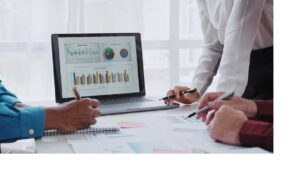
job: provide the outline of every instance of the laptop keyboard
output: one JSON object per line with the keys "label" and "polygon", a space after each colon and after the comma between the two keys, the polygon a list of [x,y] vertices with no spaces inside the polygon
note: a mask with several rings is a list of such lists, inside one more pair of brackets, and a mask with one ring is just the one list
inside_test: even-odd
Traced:
{"label": "laptop keyboard", "polygon": [[144,102],[153,101],[153,100],[143,97],[122,97],[124,98],[120,98],[106,99],[100,99],[100,103],[104,105],[118,104],[125,103],[140,102]]}

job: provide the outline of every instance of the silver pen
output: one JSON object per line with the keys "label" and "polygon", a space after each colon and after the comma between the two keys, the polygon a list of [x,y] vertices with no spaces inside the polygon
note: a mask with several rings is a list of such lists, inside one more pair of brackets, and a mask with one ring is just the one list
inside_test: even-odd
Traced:
{"label": "silver pen", "polygon": [[[185,119],[189,119],[187,118],[193,117],[193,116],[206,111],[209,110],[210,106],[209,108],[209,105],[207,105],[195,111],[188,115]],[[224,100],[230,98],[234,95],[234,91],[230,91],[226,93],[219,97],[214,100],[215,101]]]}

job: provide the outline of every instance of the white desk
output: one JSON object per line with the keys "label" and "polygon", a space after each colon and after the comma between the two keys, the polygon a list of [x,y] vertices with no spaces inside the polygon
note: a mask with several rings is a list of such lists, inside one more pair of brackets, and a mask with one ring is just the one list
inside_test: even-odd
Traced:
{"label": "white desk", "polygon": [[[164,117],[171,119],[175,126],[177,126],[175,119],[175,124],[173,120],[180,115],[187,115],[196,109],[197,104],[192,105],[184,105],[177,109],[126,114],[109,116],[104,116],[99,118],[99,123],[103,123],[105,119],[114,120],[120,120],[120,118],[133,120],[136,118],[143,119],[148,120],[151,124],[144,128],[134,129],[127,128],[125,129],[121,129],[121,133],[126,134],[123,136],[108,136],[104,134],[95,135],[73,136],[43,137],[42,139],[36,140],[36,152],[39,153],[116,153],[151,153],[149,146],[158,146],[155,152],[158,153],[210,153],[208,152],[217,153],[268,153],[261,148],[246,148],[238,146],[225,145],[220,143],[218,143],[209,138],[207,130],[199,124],[199,129],[201,128],[202,132],[189,138],[188,134],[180,133],[171,133],[177,136],[170,138],[163,126],[157,126],[158,122],[161,123]],[[145,144],[139,145],[135,144],[135,142],[142,142]],[[176,132],[183,132],[180,127]],[[195,126],[191,126],[191,131],[194,130]],[[166,126],[168,129],[173,126]],[[130,136],[134,133],[135,137]]]}

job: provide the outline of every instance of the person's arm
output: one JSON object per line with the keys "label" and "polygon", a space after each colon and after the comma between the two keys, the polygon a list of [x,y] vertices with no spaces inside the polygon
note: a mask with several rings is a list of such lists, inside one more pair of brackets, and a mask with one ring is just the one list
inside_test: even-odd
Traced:
{"label": "person's arm", "polygon": [[0,82],[0,103],[7,103],[12,105],[17,103],[20,102],[16,96],[12,93],[7,90],[2,84],[1,79]]}
{"label": "person's arm", "polygon": [[12,142],[16,140],[28,138],[37,138],[42,136],[44,128],[45,118],[43,109],[39,107],[35,107],[17,108],[20,103],[17,97],[6,89],[2,84],[0,79],[0,142]]}
{"label": "person's arm", "polygon": [[273,151],[273,123],[258,121],[252,120],[248,120],[246,121],[245,121],[239,133],[239,139],[241,143],[241,145],[251,147],[253,146],[257,146],[265,149],[271,151]]}
{"label": "person's arm", "polygon": [[201,28],[203,36],[203,41],[201,50],[202,50],[198,61],[198,65],[196,69],[193,77],[192,88],[196,88],[201,97],[211,83],[213,78],[216,73],[218,67],[218,63],[221,57],[223,47],[221,43],[219,42],[218,38],[218,34],[216,29],[210,22],[208,14],[206,5],[204,1],[198,1],[200,18]]}
{"label": "person's arm", "polygon": [[96,124],[96,117],[102,115],[98,109],[100,102],[97,100],[87,98],[79,100],[74,100],[56,107],[40,108],[42,107],[29,107],[19,102],[16,96],[8,91],[2,86],[0,80],[0,142],[12,142],[20,139],[31,138],[41,138],[45,129],[54,129],[66,132],[72,132],[79,129],[85,128],[92,124]]}
{"label": "person's arm", "polygon": [[273,116],[273,100],[255,100],[255,101],[257,108],[257,116]]}
{"label": "person's arm", "polygon": [[225,30],[224,45],[223,52],[218,74],[220,74],[220,78],[217,82],[217,91],[225,91],[233,90],[237,96],[241,96],[244,92],[248,81],[248,76],[250,60],[250,56],[256,37],[258,28],[262,13],[266,0],[234,0],[231,12],[228,18],[227,24]]}
{"label": "person's arm", "polygon": [[67,132],[71,132],[88,127],[92,124],[96,124],[96,117],[99,117],[101,114],[97,108],[99,107],[99,101],[94,99],[85,98],[80,100],[74,100],[56,107],[38,108],[40,107],[16,107],[10,104],[4,103],[0,103],[0,142],[10,142],[21,139],[30,138],[38,138],[42,137],[44,130],[49,129],[54,129],[60,131]]}
{"label": "person's arm", "polygon": [[243,112],[226,105],[222,105],[215,113],[212,120],[208,121],[209,131],[210,137],[224,143],[229,144],[246,146],[251,147],[260,147],[273,152],[273,125],[272,123],[250,120],[249,120]]}
{"label": "person's arm", "polygon": [[28,138],[40,138],[43,134],[45,123],[45,116],[43,108],[37,107],[16,108],[12,105],[8,103],[0,103],[0,142],[12,142],[16,140]]}
{"label": "person's arm", "polygon": [[251,117],[249,117],[250,119],[262,121],[269,122],[273,122],[273,100],[253,100],[254,104],[255,104],[256,110],[255,115],[254,115]]}

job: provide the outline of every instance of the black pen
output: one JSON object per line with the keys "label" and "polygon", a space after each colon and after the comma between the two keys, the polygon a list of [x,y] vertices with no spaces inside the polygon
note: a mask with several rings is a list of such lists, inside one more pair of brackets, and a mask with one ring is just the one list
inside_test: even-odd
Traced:
{"label": "black pen", "polygon": [[[207,105],[193,112],[184,119],[187,119],[194,116],[195,115],[196,115],[203,112],[208,111],[210,107],[208,106],[210,105]],[[234,91],[230,91],[226,93],[219,97],[214,100],[215,101],[223,100],[231,98],[234,94]]]}
{"label": "black pen", "polygon": [[[184,94],[196,92],[196,88],[192,89],[191,89],[183,91],[180,92],[180,96],[184,95]],[[160,100],[169,100],[175,98],[176,96],[174,93],[173,95],[167,96],[163,98],[159,99]]]}

